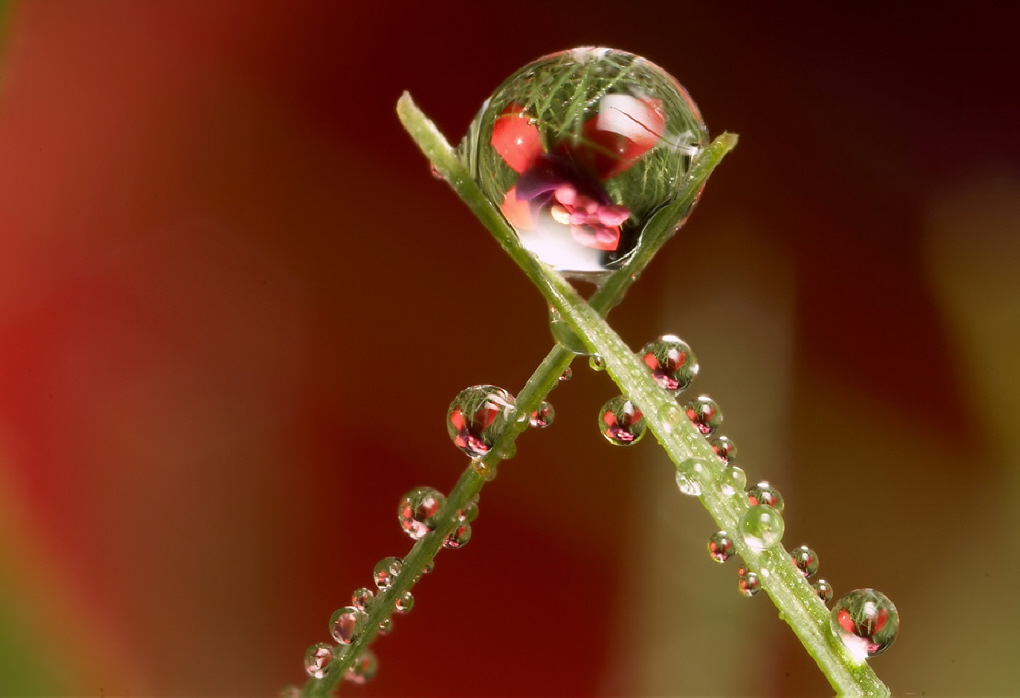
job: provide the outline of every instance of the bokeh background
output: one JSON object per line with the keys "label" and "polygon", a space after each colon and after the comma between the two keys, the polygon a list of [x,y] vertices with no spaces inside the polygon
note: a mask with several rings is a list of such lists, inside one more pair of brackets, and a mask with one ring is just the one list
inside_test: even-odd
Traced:
{"label": "bokeh background", "polygon": [[[1003,694],[1015,691],[1020,475],[1020,275],[1020,159],[1014,19],[976,3],[913,10],[885,4],[608,2],[417,3],[6,1],[0,62],[0,694],[257,695],[303,681],[302,655],[381,557],[409,549],[394,519],[398,498],[412,486],[450,487],[466,464],[442,428],[446,408],[460,388],[484,382],[517,391],[551,344],[542,300],[426,163],[397,123],[393,104],[406,88],[452,139],[459,138],[484,98],[510,71],[545,53],[581,45],[608,45],[642,54],[675,74],[697,100],[712,132],[737,131],[742,141],[713,177],[695,214],[610,319],[632,346],[671,331],[691,342],[703,368],[694,389],[717,398],[749,478],[773,480],[787,498],[787,545],[811,544],[837,594],[868,585],[887,592],[902,614],[901,637],[873,666],[898,694]],[[653,441],[614,450],[595,432],[595,411],[614,391],[608,378],[576,362],[573,380],[555,390],[556,424],[526,436],[482,497],[471,545],[442,555],[416,592],[417,607],[377,644],[381,673],[356,695],[555,695],[820,694],[830,689],[763,595],[748,601],[736,592],[735,567],[714,565],[703,550],[713,524],[695,501],[682,497]]]}

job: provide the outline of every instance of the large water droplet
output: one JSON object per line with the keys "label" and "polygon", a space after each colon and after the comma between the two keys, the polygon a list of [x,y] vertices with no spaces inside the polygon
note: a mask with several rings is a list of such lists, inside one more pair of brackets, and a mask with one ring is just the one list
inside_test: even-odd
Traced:
{"label": "large water droplet", "polygon": [[882,593],[873,589],[859,589],[847,593],[834,603],[831,611],[830,622],[832,630],[858,661],[880,654],[893,644],[897,635],[899,622],[897,609],[893,603]]}
{"label": "large water droplet", "polygon": [[635,55],[606,48],[582,48],[546,56],[517,71],[487,100],[458,150],[485,195],[500,209],[526,248],[556,270],[596,275],[619,266],[636,250],[643,227],[654,212],[675,198],[683,186],[694,157],[708,141],[708,133],[695,104],[683,88],[661,68]]}
{"label": "large water droplet", "polygon": [[395,612],[401,614],[407,614],[413,609],[415,600],[411,592],[409,590],[396,600],[395,605]]}
{"label": "large water droplet", "polygon": [[374,569],[374,580],[376,585],[380,590],[384,590],[390,587],[401,573],[403,564],[401,559],[393,556],[384,558],[377,563]]}
{"label": "large water droplet", "polygon": [[823,579],[817,579],[812,585],[819,598],[826,604],[832,599],[834,591],[830,583]]}
{"label": "large water droplet", "polygon": [[459,549],[468,543],[471,538],[472,532],[470,523],[464,522],[455,528],[444,540],[442,546],[448,549]]}
{"label": "large water droplet", "polygon": [[352,606],[348,606],[338,609],[333,613],[329,622],[329,629],[332,636],[337,643],[344,645],[349,645],[359,637],[363,629],[364,621],[367,617],[366,613]]}
{"label": "large water droplet", "polygon": [[688,458],[681,462],[677,467],[676,481],[681,493],[692,496],[700,496],[703,492],[705,483],[711,480],[711,472],[708,465],[704,460],[696,458]]}
{"label": "large water droplet", "polygon": [[761,581],[758,573],[753,571],[744,563],[738,569],[738,589],[744,595],[749,597],[753,596],[759,592],[761,588]]}
{"label": "large water droplet", "polygon": [[716,454],[724,464],[729,464],[735,459],[737,451],[736,446],[730,438],[724,435],[720,435],[713,439],[710,444]]}
{"label": "large water droplet", "polygon": [[792,550],[790,554],[795,566],[803,573],[805,577],[810,577],[816,573],[818,569],[819,563],[818,557],[816,553],[806,545],[802,545]]}
{"label": "large water droplet", "polygon": [[[591,353],[577,334],[563,318],[556,309],[550,306],[549,317],[550,332],[557,343],[563,348],[576,355],[587,356]],[[569,365],[566,370],[570,370]]]}
{"label": "large water droplet", "polygon": [[747,490],[748,501],[752,506],[763,504],[772,507],[780,512],[784,511],[785,503],[780,491],[767,481],[762,481]]}
{"label": "large water droplet", "polygon": [[734,542],[726,531],[718,531],[711,536],[708,542],[708,550],[712,559],[720,563],[726,562],[736,552]]}
{"label": "large water droplet", "polygon": [[641,440],[646,430],[645,420],[641,411],[629,400],[622,396],[618,396],[611,399],[604,404],[599,414],[599,427],[601,432],[610,443],[619,446],[630,446]]}
{"label": "large water droplet", "polygon": [[305,653],[304,664],[307,673],[314,678],[319,679],[323,678],[328,674],[334,655],[333,647],[329,644],[320,642],[310,646]]}
{"label": "large water droplet", "polygon": [[367,611],[374,599],[374,592],[367,588],[357,588],[352,595],[352,605],[356,608],[362,611]]}
{"label": "large water droplet", "polygon": [[722,413],[715,401],[707,396],[700,396],[684,405],[688,417],[697,429],[705,436],[709,436],[716,430],[723,420]]}
{"label": "large water droplet", "polygon": [[731,465],[725,465],[719,476],[719,481],[720,491],[726,496],[730,496],[743,491],[746,485],[746,474],[741,468]]}
{"label": "large water droplet", "polygon": [[375,653],[371,649],[366,648],[346,671],[344,677],[346,681],[358,685],[362,685],[372,680],[375,676],[378,670],[378,660]]}
{"label": "large water droplet", "polygon": [[664,389],[676,393],[685,390],[698,373],[698,364],[695,356],[688,345],[676,335],[663,335],[644,346],[638,355],[649,368],[657,384]]}
{"label": "large water droplet", "polygon": [[479,385],[465,389],[459,393],[450,405],[447,416],[447,430],[455,445],[472,458],[479,458],[487,454],[511,419],[515,401],[513,396],[503,389],[490,385]]}
{"label": "large water droplet", "polygon": [[758,552],[768,549],[780,542],[784,533],[785,523],[780,513],[775,509],[766,505],[756,505],[748,508],[742,515],[739,522],[739,532],[746,545],[753,550]]}
{"label": "large water droplet", "polygon": [[550,426],[553,422],[555,418],[555,411],[551,403],[543,400],[538,409],[531,413],[529,422],[531,427],[542,428]]}
{"label": "large water droplet", "polygon": [[398,506],[398,520],[402,529],[414,540],[419,540],[435,528],[435,520],[445,501],[445,496],[431,487],[420,487],[411,490],[403,496]]}

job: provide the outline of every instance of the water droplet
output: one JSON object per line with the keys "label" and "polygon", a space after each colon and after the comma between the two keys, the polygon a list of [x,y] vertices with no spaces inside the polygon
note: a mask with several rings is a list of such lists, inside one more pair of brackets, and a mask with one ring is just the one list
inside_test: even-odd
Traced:
{"label": "water droplet", "polygon": [[366,684],[374,678],[378,670],[378,660],[375,653],[371,649],[366,648],[346,671],[344,677],[346,681],[358,685]]}
{"label": "water droplet", "polygon": [[816,573],[819,565],[819,561],[816,553],[805,544],[791,551],[791,557],[795,565],[803,573],[805,577],[810,577]]}
{"label": "water droplet", "polygon": [[707,396],[699,396],[698,398],[685,404],[685,410],[688,417],[697,429],[705,436],[711,435],[721,423],[723,418],[722,413],[715,401]]}
{"label": "water droplet", "polygon": [[558,378],[558,382],[564,382],[568,381],[572,378],[573,374],[571,366],[567,366]]}
{"label": "water droplet", "polygon": [[679,406],[671,402],[660,407],[658,411],[658,417],[664,424],[666,434],[672,433],[676,426],[680,424],[684,417],[684,412]]}
{"label": "water droplet", "polygon": [[594,371],[600,372],[605,370],[605,361],[600,355],[596,354],[592,354],[589,358],[589,367]]}
{"label": "water droplet", "polygon": [[780,542],[784,533],[785,523],[780,513],[775,509],[767,505],[758,505],[749,507],[742,515],[739,522],[739,532],[745,544],[753,550],[758,552],[768,549]]}
{"label": "water droplet", "polygon": [[448,549],[458,549],[464,546],[470,541],[472,533],[470,524],[465,522],[461,524],[450,533],[443,541],[442,546]]}
{"label": "water droplet", "polygon": [[742,469],[736,466],[727,465],[723,467],[718,480],[721,493],[726,496],[733,496],[738,492],[742,492],[746,485],[746,474]]}
{"label": "water droplet", "polygon": [[832,599],[834,591],[832,586],[825,579],[817,579],[812,585],[819,598],[826,604]]}
{"label": "water droplet", "polygon": [[396,600],[395,605],[395,612],[401,614],[407,614],[413,609],[415,600],[411,592],[409,590]]}
{"label": "water droplet", "polygon": [[724,435],[720,435],[711,441],[710,444],[716,454],[724,464],[728,464],[735,459],[737,451],[736,446],[730,438]]}
{"label": "water droplet", "polygon": [[461,509],[457,513],[457,517],[459,521],[469,523],[473,522],[477,518],[479,511],[478,513],[477,495]]}
{"label": "water droplet", "polygon": [[[585,356],[590,355],[590,351],[578,335],[556,309],[550,306],[549,313],[549,323],[551,333],[556,342],[564,349],[576,355]],[[564,373],[570,370],[569,365]],[[563,379],[561,374],[560,380],[569,380]]]}
{"label": "water droplet", "polygon": [[688,345],[676,335],[663,335],[644,346],[638,355],[649,368],[657,384],[667,391],[678,393],[687,388],[698,373],[698,366],[696,358]]}
{"label": "water droplet", "polygon": [[394,557],[386,557],[379,561],[374,568],[374,580],[376,585],[380,590],[384,590],[390,587],[401,572],[403,563],[400,558]]}
{"label": "water droplet", "polygon": [[555,418],[555,411],[552,405],[548,401],[543,401],[540,405],[538,409],[531,413],[529,422],[531,427],[540,428],[545,428],[551,425]]}
{"label": "water droplet", "polygon": [[343,645],[349,645],[359,637],[363,627],[364,621],[367,617],[366,613],[352,606],[348,606],[338,609],[333,613],[329,622],[330,633],[336,642]]}
{"label": "water droplet", "polygon": [[496,469],[495,465],[491,465],[481,458],[473,458],[471,461],[471,466],[475,473],[487,481],[490,481],[496,477]]}
{"label": "water droplet", "polygon": [[513,441],[509,441],[500,445],[499,445],[495,451],[495,455],[499,457],[502,460],[509,460],[515,457],[517,452],[516,443]]}
{"label": "water droplet", "polygon": [[599,427],[601,432],[610,443],[619,446],[627,446],[632,445],[640,441],[646,430],[645,420],[643,414],[633,403],[622,396],[618,396],[611,399],[604,404],[599,414]]}
{"label": "water droplet", "polygon": [[304,664],[307,673],[314,678],[319,679],[323,678],[328,674],[334,655],[333,647],[329,644],[320,642],[310,646],[305,653]]}
{"label": "water droplet", "polygon": [[708,465],[704,460],[695,458],[687,458],[678,465],[676,479],[680,492],[686,495],[701,496],[706,481],[710,481],[711,475]]}
{"label": "water droplet", "polygon": [[411,490],[403,496],[398,506],[398,519],[401,527],[412,539],[417,540],[422,538],[429,532],[435,529],[436,518],[445,501],[445,496],[431,487],[420,487]]}
{"label": "water droplet", "polygon": [[858,661],[880,654],[889,648],[895,640],[898,630],[899,621],[896,607],[884,594],[873,589],[859,589],[847,593],[834,603],[831,611],[830,622],[832,630]]}
{"label": "water droplet", "polygon": [[461,391],[450,405],[447,416],[447,430],[455,445],[472,458],[480,458],[488,453],[513,415],[515,401],[513,396],[503,389],[490,385],[477,385]]}
{"label": "water droplet", "polygon": [[374,599],[374,592],[367,588],[357,588],[352,595],[352,605],[359,610],[363,611],[367,611]]}
{"label": "water droplet", "polygon": [[708,550],[711,558],[720,563],[726,562],[736,552],[734,542],[726,531],[718,531],[711,536],[708,542]]}
{"label": "water droplet", "polygon": [[430,560],[425,563],[422,570],[423,574],[427,574],[431,573],[434,569],[434,560]]}
{"label": "water droplet", "polygon": [[741,593],[749,597],[753,596],[759,592],[761,588],[761,581],[758,574],[750,569],[745,563],[738,568],[738,588]]}
{"label": "water droplet", "polygon": [[378,636],[383,637],[387,636],[392,630],[393,626],[392,618],[386,618],[379,623],[378,630]]}
{"label": "water droplet", "polygon": [[522,68],[504,82],[486,102],[458,150],[478,184],[514,228],[523,246],[556,270],[599,275],[622,264],[637,248],[643,226],[654,212],[675,198],[685,183],[694,156],[708,143],[708,132],[692,99],[670,75],[645,59],[618,50],[585,48],[548,55]]}
{"label": "water droplet", "polygon": [[753,506],[760,504],[768,505],[782,513],[786,505],[780,492],[767,481],[762,481],[747,490],[748,502]]}

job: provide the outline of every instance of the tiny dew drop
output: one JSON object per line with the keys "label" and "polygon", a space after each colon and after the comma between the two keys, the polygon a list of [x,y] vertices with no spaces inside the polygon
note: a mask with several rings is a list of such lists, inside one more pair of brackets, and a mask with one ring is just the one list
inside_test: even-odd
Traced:
{"label": "tiny dew drop", "polygon": [[367,611],[374,599],[374,592],[367,588],[357,588],[352,595],[352,605],[359,610],[363,611]]}
{"label": "tiny dew drop", "polygon": [[791,557],[795,566],[800,570],[805,577],[811,577],[818,571],[819,561],[816,553],[805,544],[791,551]]}
{"label": "tiny dew drop", "polygon": [[753,506],[761,504],[772,507],[780,512],[784,511],[785,503],[783,498],[778,490],[767,481],[762,481],[747,490],[748,502]]}
{"label": "tiny dew drop", "polygon": [[477,385],[461,391],[450,405],[447,416],[447,430],[454,444],[471,458],[479,458],[487,454],[513,416],[515,400],[511,394],[500,388],[490,385]]}
{"label": "tiny dew drop", "polygon": [[679,464],[677,468],[676,481],[681,493],[692,496],[700,496],[703,491],[703,483],[709,480],[711,476],[708,465],[704,460],[696,458],[688,458]]}
{"label": "tiny dew drop", "polygon": [[618,446],[628,446],[637,443],[644,436],[646,429],[645,419],[641,411],[629,400],[622,396],[618,396],[611,399],[604,404],[599,413],[599,428],[604,437],[611,443]]}
{"label": "tiny dew drop", "polygon": [[[556,309],[550,306],[549,317],[550,330],[553,337],[558,344],[564,349],[576,355],[587,356],[591,353],[576,333],[564,319]],[[569,376],[564,379],[561,374],[560,380],[569,380]],[[570,369],[569,365],[563,374],[566,374]]]}
{"label": "tiny dew drop", "polygon": [[463,522],[452,531],[443,541],[442,546],[447,549],[458,549],[464,546],[470,541],[472,533],[470,523]]}
{"label": "tiny dew drop", "polygon": [[348,606],[339,609],[332,614],[329,624],[330,633],[336,642],[343,645],[348,645],[358,639],[363,628],[364,621],[367,617],[366,613],[352,606]]}
{"label": "tiny dew drop", "polygon": [[742,515],[739,522],[739,532],[745,544],[754,551],[760,552],[772,547],[781,541],[784,531],[785,523],[779,511],[767,505],[757,505],[749,507]]}
{"label": "tiny dew drop", "polygon": [[859,662],[882,653],[892,645],[898,632],[899,619],[896,607],[884,594],[873,589],[859,589],[847,593],[834,603],[830,616],[830,623],[832,630]]}
{"label": "tiny dew drop", "polygon": [[551,425],[555,418],[555,411],[552,405],[548,401],[543,401],[540,405],[538,409],[531,413],[529,422],[531,427],[540,428],[545,428]]}
{"label": "tiny dew drop", "polygon": [[710,444],[716,454],[724,464],[728,464],[735,459],[737,451],[735,443],[728,436],[720,435],[712,440]]}
{"label": "tiny dew drop", "polygon": [[411,490],[403,496],[398,506],[398,520],[402,529],[414,540],[420,540],[429,532],[435,529],[435,519],[446,500],[443,494],[430,487],[420,487]]}
{"label": "tiny dew drop", "polygon": [[558,378],[558,382],[564,382],[568,381],[572,378],[573,374],[571,366],[567,366],[563,371]]}
{"label": "tiny dew drop", "polygon": [[720,563],[725,562],[732,557],[735,552],[735,547],[732,539],[726,531],[718,531],[709,538],[708,545],[708,550],[712,559]]}
{"label": "tiny dew drop", "polygon": [[600,355],[596,354],[592,354],[589,358],[589,367],[594,371],[600,372],[605,370],[605,361]]}
{"label": "tiny dew drop", "polygon": [[395,605],[395,612],[401,614],[407,614],[413,609],[415,601],[412,594],[409,590],[396,600]]}
{"label": "tiny dew drop", "polygon": [[304,664],[306,672],[312,677],[318,679],[324,678],[329,672],[331,663],[334,657],[334,651],[332,646],[326,643],[319,642],[310,646],[305,653]]}
{"label": "tiny dew drop", "polygon": [[386,618],[381,621],[378,626],[378,636],[383,637],[387,636],[392,630],[393,626],[392,618]]}
{"label": "tiny dew drop", "polygon": [[389,588],[400,574],[402,570],[402,562],[400,558],[390,557],[384,558],[377,563],[374,569],[374,580],[378,589],[383,590]]}
{"label": "tiny dew drop", "polygon": [[663,335],[644,346],[638,355],[652,373],[653,378],[660,387],[675,394],[685,390],[697,375],[699,368],[696,358],[688,345],[676,335]]}
{"label": "tiny dew drop", "polygon": [[748,597],[752,597],[760,591],[761,587],[761,582],[758,574],[750,569],[745,563],[738,568],[738,588],[741,593]]}
{"label": "tiny dew drop", "polygon": [[464,507],[457,511],[457,517],[459,521],[469,523],[473,522],[477,517],[479,512],[478,511],[477,496],[466,503]]}
{"label": "tiny dew drop", "polygon": [[726,496],[733,496],[738,492],[742,492],[746,485],[746,474],[741,468],[731,465],[725,465],[721,472],[718,481],[721,493]]}
{"label": "tiny dew drop", "polygon": [[833,596],[834,592],[833,588],[830,583],[823,579],[817,579],[812,585],[819,598],[826,604],[830,602]]}
{"label": "tiny dew drop", "polygon": [[688,417],[701,434],[709,437],[716,430],[723,420],[722,413],[715,401],[709,397],[703,395],[687,403],[684,408]]}
{"label": "tiny dew drop", "polygon": [[374,678],[378,670],[378,660],[375,653],[369,648],[366,648],[358,657],[345,673],[344,679],[349,682],[358,685],[362,685],[369,682]]}

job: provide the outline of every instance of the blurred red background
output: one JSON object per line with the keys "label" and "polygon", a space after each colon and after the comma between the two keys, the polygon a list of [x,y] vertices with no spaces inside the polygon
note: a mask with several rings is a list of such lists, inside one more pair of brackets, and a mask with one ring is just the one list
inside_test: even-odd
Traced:
{"label": "blurred red background", "polygon": [[[702,361],[698,389],[718,398],[750,479],[771,478],[787,496],[787,546],[812,543],[836,592],[872,585],[890,594],[904,619],[900,641],[873,665],[897,692],[1005,693],[1016,688],[1008,658],[1019,607],[1014,597],[1019,445],[1011,417],[1018,403],[1020,183],[1012,23],[972,5],[950,11],[849,7],[592,2],[545,4],[250,3],[246,2],[13,2],[0,61],[0,563],[0,693],[265,694],[304,680],[300,658],[379,558],[408,550],[393,516],[401,493],[419,484],[448,489],[466,464],[441,424],[450,399],[465,385],[494,382],[516,392],[550,346],[542,300],[429,167],[395,120],[394,103],[406,88],[452,140],[459,138],[484,98],[514,68],[551,51],[596,43],[641,53],[673,73],[695,97],[713,133],[736,131],[742,140],[715,175],[694,217],[611,318],[632,346],[669,331],[687,338]],[[696,503],[679,496],[651,441],[626,451],[599,442],[593,416],[613,387],[577,361],[574,379],[553,393],[558,422],[544,433],[527,435],[483,495],[471,545],[439,556],[436,571],[416,589],[416,609],[376,646],[382,667],[375,683],[348,691],[362,695],[824,693],[828,686],[765,598],[740,599],[731,569],[714,568],[702,550],[712,524]]]}

